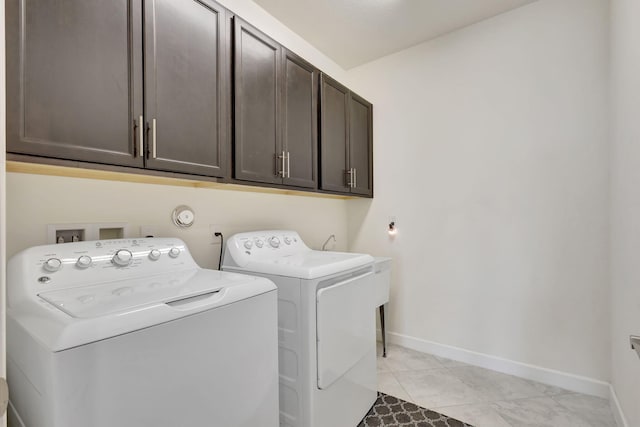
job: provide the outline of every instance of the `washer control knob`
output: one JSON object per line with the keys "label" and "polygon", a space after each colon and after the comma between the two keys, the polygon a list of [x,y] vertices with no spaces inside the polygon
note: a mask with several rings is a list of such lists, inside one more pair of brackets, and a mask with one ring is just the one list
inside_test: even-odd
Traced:
{"label": "washer control knob", "polygon": [[60,259],[56,258],[48,258],[43,265],[43,268],[47,271],[51,272],[55,272],[59,270],[62,266],[62,262]]}
{"label": "washer control knob", "polygon": [[255,244],[258,248],[262,248],[264,244],[264,243],[261,239],[257,239],[255,240]]}
{"label": "washer control knob", "polygon": [[291,237],[285,236],[283,240],[284,240],[285,244],[290,245],[292,241]]}
{"label": "washer control knob", "polygon": [[168,253],[171,258],[177,258],[180,254],[180,249],[176,247],[172,247],[169,251]]}
{"label": "washer control knob", "polygon": [[149,259],[153,261],[155,261],[159,259],[161,255],[161,254],[160,250],[156,249],[153,249],[149,252],[148,257]]}
{"label": "washer control knob", "polygon": [[77,267],[83,269],[88,268],[92,263],[92,259],[90,256],[86,255],[82,255],[77,259],[76,264]]}
{"label": "washer control knob", "polygon": [[114,255],[112,259],[112,262],[117,265],[122,267],[130,265],[133,259],[133,255],[129,250],[123,249],[119,249]]}
{"label": "washer control knob", "polygon": [[253,245],[253,242],[249,240],[248,240],[244,242],[244,247],[248,250],[252,249]]}
{"label": "washer control knob", "polygon": [[271,247],[276,248],[278,248],[280,245],[280,241],[278,237],[274,236],[271,236],[268,241]]}
{"label": "washer control knob", "polygon": [[116,296],[121,296],[128,295],[132,293],[133,293],[133,288],[132,288],[128,286],[123,286],[125,287],[118,288],[112,291],[112,294]]}

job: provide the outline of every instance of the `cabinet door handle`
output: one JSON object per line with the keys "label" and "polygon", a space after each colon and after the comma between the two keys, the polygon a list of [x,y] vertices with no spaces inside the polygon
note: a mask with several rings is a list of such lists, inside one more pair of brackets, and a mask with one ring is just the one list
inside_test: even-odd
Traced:
{"label": "cabinet door handle", "polygon": [[347,179],[346,186],[348,187],[352,187],[352,173],[353,171],[351,167],[348,171],[345,171],[345,179],[348,175],[348,181]]}
{"label": "cabinet door handle", "polygon": [[281,175],[283,179],[284,178],[286,177],[286,155],[285,151],[282,151],[282,171]]}
{"label": "cabinet door handle", "polygon": [[137,157],[143,157],[144,155],[144,128],[143,115],[140,115],[138,119],[138,150]]}
{"label": "cabinet door handle", "polygon": [[286,176],[286,156],[285,151],[282,151],[280,155],[276,157],[281,160],[278,174],[280,177],[285,178]]}
{"label": "cabinet door handle", "polygon": [[157,133],[157,125],[155,117],[153,120],[152,118],[152,158],[156,160],[157,154],[157,139],[156,141]]}
{"label": "cabinet door handle", "polygon": [[290,178],[290,152],[287,151],[287,178]]}
{"label": "cabinet door handle", "polygon": [[352,187],[357,187],[357,169],[355,168],[353,168],[353,183]]}

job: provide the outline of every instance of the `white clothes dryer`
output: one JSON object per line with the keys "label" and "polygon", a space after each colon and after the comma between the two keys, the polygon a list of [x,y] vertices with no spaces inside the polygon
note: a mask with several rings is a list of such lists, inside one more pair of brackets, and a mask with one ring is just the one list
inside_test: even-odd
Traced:
{"label": "white clothes dryer", "polygon": [[277,293],[275,285],[267,279],[198,268],[182,240],[171,238],[144,238],[79,242],[33,247],[14,256],[8,263],[8,298],[7,327],[8,379],[11,389],[9,420],[14,427],[81,427],[278,426],[277,325]]}
{"label": "white clothes dryer", "polygon": [[280,380],[280,425],[291,427],[355,427],[372,407],[377,395],[376,372],[375,313],[373,291],[373,257],[365,254],[317,251],[309,249],[296,232],[278,230],[240,233],[229,238],[224,253],[223,270],[255,275],[272,280],[278,287],[279,370]]}

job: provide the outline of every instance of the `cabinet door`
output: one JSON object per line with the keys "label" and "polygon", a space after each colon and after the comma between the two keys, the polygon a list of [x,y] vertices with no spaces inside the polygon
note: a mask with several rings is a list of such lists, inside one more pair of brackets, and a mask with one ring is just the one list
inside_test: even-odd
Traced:
{"label": "cabinet door", "polygon": [[349,168],[348,147],[349,90],[345,87],[326,75],[321,75],[321,125],[320,140],[321,162],[320,188],[327,191],[349,192],[348,179],[347,173]]}
{"label": "cabinet door", "polygon": [[279,107],[278,80],[281,65],[280,56],[280,45],[237,17],[234,17],[234,86],[235,98],[234,123],[235,133],[234,156],[235,163],[234,175],[236,179],[267,183],[281,183],[283,174],[280,141],[280,128],[278,124]]}
{"label": "cabinet door", "polygon": [[143,162],[135,119],[142,115],[142,71],[141,6],[139,1],[115,0],[106,1],[94,0],[7,0],[7,148],[9,152],[82,161],[141,167]]}
{"label": "cabinet door", "polygon": [[148,136],[147,168],[222,177],[226,169],[227,126],[226,113],[228,115],[226,90],[228,77],[227,64],[226,10],[214,2],[207,0],[147,0],[145,4],[145,77]]}
{"label": "cabinet door", "polygon": [[351,91],[349,101],[350,106],[349,117],[349,153],[350,167],[354,169],[354,176],[353,180],[354,184],[351,189],[351,193],[368,196],[373,196],[373,178],[372,174],[373,162],[372,153],[372,104],[352,92]]}
{"label": "cabinet door", "polygon": [[282,108],[282,127],[283,149],[287,154],[287,173],[282,182],[287,185],[309,188],[316,188],[317,182],[317,82],[318,72],[316,68],[290,51],[283,48]]}

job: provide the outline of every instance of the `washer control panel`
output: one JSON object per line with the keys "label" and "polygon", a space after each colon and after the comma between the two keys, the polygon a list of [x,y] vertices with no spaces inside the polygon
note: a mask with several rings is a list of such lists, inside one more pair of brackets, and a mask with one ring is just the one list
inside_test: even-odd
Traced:
{"label": "washer control panel", "polygon": [[[147,276],[158,275],[183,269],[198,268],[183,241],[176,238],[142,238],[138,239],[121,239],[75,242],[39,246],[33,247],[19,253],[9,261],[8,267],[12,277],[26,278],[24,286],[18,287],[20,293],[35,295],[41,292],[58,289],[64,289]],[[21,296],[13,292],[8,302]]]}

